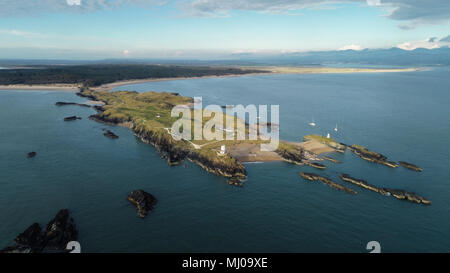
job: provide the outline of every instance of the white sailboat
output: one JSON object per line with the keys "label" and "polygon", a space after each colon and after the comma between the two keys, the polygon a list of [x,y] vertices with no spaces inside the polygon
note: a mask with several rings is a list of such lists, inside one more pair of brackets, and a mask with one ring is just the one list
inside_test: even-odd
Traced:
{"label": "white sailboat", "polygon": [[338,127],[336,123],[336,127],[334,129],[335,132],[338,132]]}
{"label": "white sailboat", "polygon": [[315,127],[316,126],[316,122],[315,124],[314,119],[311,120],[313,121],[308,124],[312,127]]}

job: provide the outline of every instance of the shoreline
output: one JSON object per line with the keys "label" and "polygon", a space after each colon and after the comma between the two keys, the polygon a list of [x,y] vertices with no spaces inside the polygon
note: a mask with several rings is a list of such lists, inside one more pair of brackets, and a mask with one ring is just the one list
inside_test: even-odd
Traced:
{"label": "shoreline", "polygon": [[[225,78],[248,76],[261,76],[272,75],[295,74],[342,74],[365,73],[394,73],[409,72],[424,71],[428,68],[396,68],[392,69],[388,68],[354,68],[312,67],[279,67],[274,66],[270,67],[239,67],[243,69],[260,69],[264,72],[256,73],[221,75],[216,75],[192,77],[155,78],[140,79],[119,81],[105,84],[95,87],[91,87],[92,90],[99,91],[109,91],[114,88],[126,85],[138,84],[152,82],[158,82],[169,81],[202,79]],[[78,92],[81,86],[78,84],[51,84],[27,85],[15,84],[13,85],[0,85],[0,90],[14,90],[37,91],[53,91]]]}
{"label": "shoreline", "polygon": [[74,92],[78,92],[80,87],[79,85],[71,84],[52,84],[46,85],[42,84],[36,85],[24,85],[16,84],[14,85],[0,85],[0,91],[8,91],[12,90],[23,91],[53,91]]}

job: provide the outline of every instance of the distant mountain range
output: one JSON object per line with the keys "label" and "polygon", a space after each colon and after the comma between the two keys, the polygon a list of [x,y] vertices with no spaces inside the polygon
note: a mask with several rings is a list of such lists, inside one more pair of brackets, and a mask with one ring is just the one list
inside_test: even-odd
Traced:
{"label": "distant mountain range", "polygon": [[359,51],[352,50],[336,51],[320,51],[302,52],[278,54],[269,54],[247,53],[226,55],[219,59],[215,60],[172,59],[115,59],[93,60],[42,60],[0,59],[0,66],[52,65],[73,65],[96,64],[169,64],[192,65],[296,65],[306,66],[327,65],[368,65],[407,66],[416,65],[427,66],[450,65],[450,47],[443,47],[435,49],[428,49],[420,48],[413,50],[405,50],[395,47],[388,49],[367,49]]}
{"label": "distant mountain range", "polygon": [[236,59],[248,61],[269,63],[270,64],[293,65],[315,65],[338,64],[396,65],[450,65],[450,47],[444,47],[435,49],[427,49],[421,48],[409,51],[398,48],[382,49],[367,49],[359,51],[352,50],[336,51],[323,51],[299,53],[290,53],[267,56],[259,56],[251,54],[247,54],[239,56],[234,56]]}

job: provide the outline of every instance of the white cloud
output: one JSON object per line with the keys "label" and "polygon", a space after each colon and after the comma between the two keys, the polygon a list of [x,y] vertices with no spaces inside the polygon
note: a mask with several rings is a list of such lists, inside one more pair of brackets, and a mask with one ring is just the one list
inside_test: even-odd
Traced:
{"label": "white cloud", "polygon": [[129,57],[130,56],[132,52],[130,50],[126,49],[123,51],[123,54],[125,57]]}
{"label": "white cloud", "polygon": [[66,0],[68,5],[70,6],[74,6],[75,5],[80,6],[82,2],[82,0]]}
{"label": "white cloud", "polygon": [[327,7],[331,4],[350,3],[357,3],[383,9],[386,13],[386,17],[395,20],[404,22],[398,26],[404,29],[414,28],[423,24],[438,24],[450,22],[450,0],[275,0],[187,0],[183,7],[189,15],[198,16],[228,16],[229,12],[233,10],[243,10],[265,12],[276,13],[280,13],[305,9],[315,9]]}
{"label": "white cloud", "polygon": [[418,48],[433,49],[439,48],[441,47],[450,46],[450,42],[439,40],[435,37],[433,37],[425,40],[413,41],[402,43],[396,46],[399,48],[405,50],[414,50]]}
{"label": "white cloud", "polygon": [[118,8],[123,6],[138,5],[145,7],[164,4],[167,0],[31,0],[0,0],[0,16],[24,16],[32,14],[39,14],[55,12],[92,12],[98,10],[104,10]]}
{"label": "white cloud", "polygon": [[351,44],[352,45],[347,45],[342,47],[338,49],[339,51],[350,50],[354,50],[359,51],[364,49],[359,45]]}
{"label": "white cloud", "polygon": [[24,37],[32,37],[41,36],[41,34],[37,33],[29,32],[21,30],[11,29],[7,30],[3,29],[0,29],[0,34],[6,35],[10,35]]}

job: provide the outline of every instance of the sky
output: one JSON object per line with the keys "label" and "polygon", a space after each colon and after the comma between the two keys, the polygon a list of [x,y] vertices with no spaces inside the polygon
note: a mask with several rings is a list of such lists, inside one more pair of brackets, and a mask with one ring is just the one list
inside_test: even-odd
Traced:
{"label": "sky", "polygon": [[236,53],[273,54],[295,52],[398,47],[407,50],[419,48],[436,48],[450,45],[450,0],[337,0],[333,1],[313,0],[0,0],[0,59],[93,59],[116,58],[186,58],[209,59],[232,58]]}

